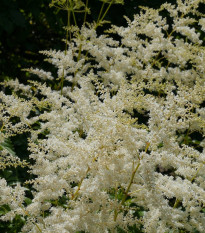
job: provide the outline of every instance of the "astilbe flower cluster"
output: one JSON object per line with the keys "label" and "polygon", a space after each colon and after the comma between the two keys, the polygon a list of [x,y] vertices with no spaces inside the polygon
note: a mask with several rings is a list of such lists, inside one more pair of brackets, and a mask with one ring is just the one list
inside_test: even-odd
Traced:
{"label": "astilbe flower cluster", "polygon": [[[67,51],[42,51],[48,58],[47,60],[57,68],[58,82],[63,82],[62,90],[51,85],[57,80],[51,73],[32,68],[30,72],[38,75],[41,80],[31,82],[27,85],[20,84],[17,80],[3,83],[15,93],[21,92],[22,96],[1,94],[1,117],[2,125],[0,138],[1,142],[12,135],[29,131],[31,136],[28,140],[28,149],[33,162],[29,168],[35,178],[26,182],[31,184],[33,197],[30,205],[25,205],[26,190],[23,184],[18,184],[14,187],[8,186],[5,179],[0,179],[0,205],[10,205],[10,211],[0,218],[4,221],[11,221],[18,213],[25,221],[22,232],[42,232],[46,233],[57,232],[117,232],[120,228],[127,232],[133,227],[147,233],[184,232],[205,232],[205,143],[203,139],[205,132],[205,50],[201,36],[205,31],[205,18],[198,8],[203,6],[204,0],[178,0],[177,5],[163,4],[159,10],[142,8],[141,13],[134,16],[133,21],[127,19],[128,27],[113,26],[103,35],[98,36],[95,29],[95,24],[84,25],[79,29],[75,28],[73,40],[69,42]],[[198,141],[186,141],[195,134],[200,135],[202,139]],[[19,123],[11,123],[10,118],[15,116],[20,119]],[[114,40],[109,34],[118,34],[119,40]],[[38,129],[32,126],[38,121]]]}

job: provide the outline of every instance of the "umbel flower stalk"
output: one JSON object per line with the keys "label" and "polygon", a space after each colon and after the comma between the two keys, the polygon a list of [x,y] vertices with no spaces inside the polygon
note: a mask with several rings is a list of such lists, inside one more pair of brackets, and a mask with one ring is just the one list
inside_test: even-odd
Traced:
{"label": "umbel flower stalk", "polygon": [[[18,79],[4,82],[5,88],[12,90],[11,96],[0,91],[1,106],[0,122],[2,122],[0,137],[1,149],[0,168],[5,169],[10,165],[18,165],[27,166],[34,178],[9,187],[5,178],[0,178],[0,206],[10,208],[0,217],[1,221],[12,221],[18,214],[23,221],[21,232],[69,232],[73,233],[82,232],[96,233],[109,232],[143,232],[150,233],[181,232],[205,232],[205,107],[205,51],[203,38],[205,31],[205,19],[201,10],[205,0],[177,0],[175,5],[167,3],[161,5],[160,9],[142,8],[140,13],[135,15],[133,20],[127,19],[127,27],[120,27],[113,25],[102,35],[97,35],[96,28],[103,24],[104,12],[114,3],[120,3],[120,1],[103,1],[102,11],[96,23],[85,23],[80,27],[68,25],[67,33],[73,35],[66,39],[66,51],[40,51],[57,70],[57,76],[41,69],[30,68],[30,72],[38,76],[39,81],[29,81],[27,85],[19,83]],[[4,143],[14,135],[18,135],[29,131],[28,147],[30,163],[16,158]],[[89,13],[88,2],[62,0],[52,2],[59,7],[67,7],[71,15],[82,10],[85,14]],[[113,39],[109,34],[117,34],[120,40]],[[28,204],[28,190],[28,186],[32,196]],[[11,121],[14,117],[19,118],[17,122]],[[55,86],[60,83],[60,88]]]}

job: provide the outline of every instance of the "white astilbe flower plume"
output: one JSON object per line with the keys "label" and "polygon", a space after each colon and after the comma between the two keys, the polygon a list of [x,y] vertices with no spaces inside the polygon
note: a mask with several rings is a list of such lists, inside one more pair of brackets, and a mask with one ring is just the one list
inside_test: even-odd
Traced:
{"label": "white astilbe flower plume", "polygon": [[[67,232],[71,233],[82,232],[96,233],[109,232],[142,232],[150,233],[179,232],[205,232],[205,142],[204,138],[205,132],[205,52],[199,29],[204,32],[204,19],[197,7],[205,1],[195,0],[177,1],[177,6],[166,3],[159,10],[144,8],[132,21],[127,19],[128,27],[113,26],[106,33],[115,33],[121,38],[118,42],[108,35],[98,36],[92,25],[84,26],[79,30],[80,36],[73,39],[68,46],[68,51],[46,51],[42,52],[48,57],[48,61],[57,68],[57,81],[51,73],[36,69],[30,69],[31,73],[37,74],[40,78],[40,82],[32,82],[27,86],[11,80],[5,84],[16,92],[23,90],[26,100],[15,95],[0,94],[2,114],[0,120],[4,122],[4,128],[1,132],[1,141],[15,134],[29,131],[28,146],[31,162],[29,172],[34,176],[33,180],[26,181],[32,186],[31,203],[25,204],[26,195],[25,188],[19,184],[15,187],[8,186],[4,179],[0,179],[0,204],[10,206],[10,211],[0,217],[3,221],[12,220],[17,214],[26,220],[21,232]],[[61,91],[50,82],[59,82],[63,77],[65,82]],[[171,20],[160,15],[164,9],[168,12]],[[13,115],[21,119],[15,124],[10,121]],[[190,13],[197,18],[192,20]],[[118,4],[123,1],[113,1]],[[192,25],[197,25],[197,30]]]}

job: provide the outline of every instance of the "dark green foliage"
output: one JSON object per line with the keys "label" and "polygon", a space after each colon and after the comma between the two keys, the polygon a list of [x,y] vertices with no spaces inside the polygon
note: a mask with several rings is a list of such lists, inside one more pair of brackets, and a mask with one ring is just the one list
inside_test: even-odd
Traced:
{"label": "dark green foliage", "polygon": [[[23,68],[35,67],[48,68],[48,64],[43,63],[43,56],[38,53],[40,50],[59,49],[63,50],[65,46],[62,40],[65,36],[65,32],[63,28],[66,24],[66,11],[59,11],[55,8],[50,8],[49,6],[50,0],[1,0],[0,13],[0,77],[0,81],[8,77],[14,78],[18,77],[22,81],[26,80],[28,75],[20,70]],[[164,0],[151,1],[147,0],[137,1],[125,0],[125,5],[113,5],[110,10],[106,19],[117,25],[125,25],[126,22],[122,15],[125,15],[132,19],[134,14],[139,12],[138,6],[141,5],[157,8],[166,1]],[[101,5],[100,0],[90,0],[89,4],[92,14],[87,17],[90,22],[97,19]],[[77,15],[77,23],[81,26],[83,19],[83,13]],[[175,2],[175,0],[171,0],[169,2]],[[104,29],[99,29],[100,32]]]}
{"label": "dark green foliage", "polygon": [[42,56],[38,54],[38,50],[51,49],[49,48],[63,49],[61,40],[64,36],[64,30],[61,28],[65,25],[63,13],[57,15],[57,10],[49,7],[50,0],[17,0],[19,1],[11,0],[1,0],[0,15],[0,58],[1,80],[6,76],[14,78],[18,77],[24,79],[26,78],[25,74],[20,70],[23,68],[40,65],[42,62]]}
{"label": "dark green foliage", "polygon": [[14,147],[11,140],[8,138],[9,139],[5,139],[4,142],[0,143],[0,151],[4,149],[5,149],[11,154],[14,156],[16,156],[16,154],[14,150]]}
{"label": "dark green foliage", "polygon": [[[25,220],[23,220],[21,216],[17,215],[16,215],[14,219],[11,221],[4,222],[0,221],[0,232],[3,233],[19,233],[21,230],[25,222]],[[1,209],[0,211],[1,213]]]}
{"label": "dark green foliage", "polygon": [[[13,138],[7,139],[2,143],[0,145],[0,151],[2,147],[2,149],[5,149],[13,155],[18,157],[22,160],[26,160],[26,161],[30,162],[29,158],[29,154],[27,150],[27,139],[28,135],[24,134],[20,134],[20,135],[12,137]],[[7,167],[6,169],[2,170],[0,170],[0,177],[6,179],[7,183],[10,185],[14,184],[17,182],[23,182],[31,178],[31,175],[27,172],[28,168],[26,167],[23,168],[19,166],[15,167]]]}
{"label": "dark green foliage", "polygon": [[[3,233],[16,233],[20,232],[21,229],[24,224],[25,220],[24,219],[23,220],[21,216],[17,215],[16,215],[14,219],[11,221],[4,222],[0,220],[0,232]],[[0,207],[0,217],[10,211],[10,210],[9,206],[5,205],[4,205]]]}

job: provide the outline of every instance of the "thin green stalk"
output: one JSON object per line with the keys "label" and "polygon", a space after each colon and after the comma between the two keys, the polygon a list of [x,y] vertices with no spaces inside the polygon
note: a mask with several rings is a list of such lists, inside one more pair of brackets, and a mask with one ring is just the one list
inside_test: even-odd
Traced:
{"label": "thin green stalk", "polygon": [[110,8],[113,3],[114,0],[112,0],[108,6],[101,19],[100,18],[95,27],[96,30],[97,28],[102,20],[103,20]]}
{"label": "thin green stalk", "polygon": [[[130,181],[128,186],[123,197],[122,202],[121,200],[121,205],[123,206],[125,202],[128,195],[128,193],[132,184],[136,173],[141,163],[140,164],[140,160],[135,169],[132,173]],[[117,219],[118,213],[120,212],[115,211],[114,217],[114,221],[118,220]]]}
{"label": "thin green stalk", "polygon": [[[70,25],[70,19],[71,13],[70,15],[70,10],[68,10],[67,13],[68,13],[67,16],[67,24],[66,35],[66,39],[65,52],[65,56],[67,55],[68,45],[68,36],[71,42],[71,38]],[[63,72],[60,83],[61,92],[61,96],[62,94],[64,81],[65,75],[65,71],[63,67]]]}
{"label": "thin green stalk", "polygon": [[157,60],[161,52],[161,50],[160,50],[157,55],[152,64],[151,63],[151,67],[153,67]]}
{"label": "thin green stalk", "polygon": [[80,44],[79,51],[77,59],[77,62],[80,60],[82,48],[82,44]]}
{"label": "thin green stalk", "polygon": [[203,167],[202,163],[201,165],[197,170],[195,174],[190,181],[193,182],[201,169]]}
{"label": "thin green stalk", "polygon": [[[18,206],[23,210],[24,214],[31,218],[33,217],[29,214],[29,212],[25,210],[23,205],[19,203],[18,202]],[[38,224],[36,222],[32,221],[33,223],[36,227],[40,233],[42,233],[42,231]],[[17,201],[15,197],[11,197],[13,198],[13,200]]]}
{"label": "thin green stalk", "polygon": [[97,20],[97,24],[98,24],[101,16],[104,8],[105,3],[104,1],[101,7],[99,15]]}
{"label": "thin green stalk", "polygon": [[[115,194],[115,201],[117,198],[118,185],[116,183]],[[114,218],[115,220],[115,216],[119,215],[118,214],[117,209],[114,210]]]}
{"label": "thin green stalk", "polygon": [[74,10],[73,11],[73,6],[72,8],[72,12],[73,18],[75,25],[76,27],[77,25],[77,23]]}
{"label": "thin green stalk", "polygon": [[175,202],[175,203],[173,207],[173,208],[177,208],[179,206],[180,202],[177,198]]}
{"label": "thin green stalk", "polygon": [[85,12],[84,16],[84,20],[83,25],[85,25],[86,21],[87,14],[88,4],[88,0],[86,0]]}
{"label": "thin green stalk", "polygon": [[[129,192],[130,188],[133,183],[134,178],[136,173],[138,169],[141,164],[141,159],[143,158],[141,158],[138,163],[136,167],[132,173],[130,181],[123,197],[122,202],[121,200],[121,205],[123,206],[125,202]],[[120,212],[115,211],[114,217],[114,221],[118,220],[117,219],[118,213]],[[145,150],[145,154],[146,153],[149,147],[150,143],[147,143]]]}
{"label": "thin green stalk", "polygon": [[[197,170],[194,176],[190,179],[189,178],[190,182],[193,182],[200,170],[203,166],[202,163],[201,165]],[[173,208],[177,208],[178,207],[180,203],[179,199],[176,199],[175,203],[173,207]]]}
{"label": "thin green stalk", "polygon": [[[101,18],[99,17],[103,14],[102,13],[104,6],[104,2],[102,5],[98,18],[97,23],[94,29],[96,30],[97,28],[100,24],[100,23],[104,18],[108,12],[114,0],[112,0],[108,6],[106,10]],[[79,62],[79,60],[81,55],[81,51],[82,47],[80,47],[79,50],[78,58],[77,58]],[[76,84],[76,82],[73,82],[71,89],[71,91],[73,91]],[[88,55],[88,50],[85,55],[85,61]],[[74,79],[76,75],[78,71],[78,70],[77,70],[74,75]]]}
{"label": "thin green stalk", "polygon": [[69,35],[69,40],[71,40],[70,24],[70,18],[71,14],[70,16],[70,10],[68,10],[67,19],[67,23],[66,38],[66,42],[65,51],[65,55],[67,55],[68,45],[68,37]]}
{"label": "thin green stalk", "polygon": [[88,166],[85,176],[81,178],[80,183],[79,181],[78,187],[74,194],[72,194],[71,200],[75,200],[76,199],[81,188],[81,186],[89,171],[90,171],[90,167]]}
{"label": "thin green stalk", "polygon": [[0,132],[2,132],[4,128],[5,124],[3,123],[1,127]]}

